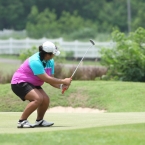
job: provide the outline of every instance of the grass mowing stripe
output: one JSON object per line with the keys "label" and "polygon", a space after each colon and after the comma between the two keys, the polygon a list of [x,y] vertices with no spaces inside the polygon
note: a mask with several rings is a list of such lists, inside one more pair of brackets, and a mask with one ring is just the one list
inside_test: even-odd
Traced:
{"label": "grass mowing stripe", "polygon": [[64,144],[71,145],[75,145],[73,144],[80,145],[92,145],[96,144],[103,145],[143,145],[145,141],[145,137],[144,139],[145,134],[144,129],[145,131],[145,124],[133,124],[129,125],[123,125],[104,127],[97,127],[85,129],[81,129],[57,131],[49,132],[35,133],[15,134],[6,134],[0,135],[0,139],[2,144],[5,145],[14,145],[19,144],[24,145],[31,144],[42,145],[49,145],[47,144],[55,145],[57,144],[62,145],[66,145]]}
{"label": "grass mowing stripe", "polygon": [[[94,127],[105,126],[115,125],[124,124],[128,124],[141,123],[145,122],[145,113],[100,113],[55,113],[47,113],[44,119],[48,120],[49,121],[54,122],[54,126],[50,127],[42,128],[20,129],[17,129],[16,125],[20,115],[22,114],[17,112],[10,113],[8,112],[0,112],[1,123],[0,124],[0,134],[9,133],[22,133],[41,132],[49,132],[59,130],[70,130],[77,129]],[[29,119],[30,123],[34,123],[36,118],[36,112],[32,114]]]}

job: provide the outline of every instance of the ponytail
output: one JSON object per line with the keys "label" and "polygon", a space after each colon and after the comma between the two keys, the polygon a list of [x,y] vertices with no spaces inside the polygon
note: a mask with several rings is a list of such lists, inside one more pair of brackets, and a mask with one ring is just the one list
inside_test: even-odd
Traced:
{"label": "ponytail", "polygon": [[39,47],[39,52],[43,51],[43,48],[41,44]]}

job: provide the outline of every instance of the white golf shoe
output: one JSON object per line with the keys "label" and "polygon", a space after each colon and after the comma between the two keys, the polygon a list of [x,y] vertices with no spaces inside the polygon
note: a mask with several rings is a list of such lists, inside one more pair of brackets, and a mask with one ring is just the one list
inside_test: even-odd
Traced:
{"label": "white golf shoe", "polygon": [[39,120],[41,121],[36,121],[34,125],[32,126],[37,127],[48,127],[53,125],[55,123],[44,121],[46,120]]}
{"label": "white golf shoe", "polygon": [[21,122],[18,121],[17,126],[17,128],[33,128],[33,124],[32,126],[27,120],[25,120]]}

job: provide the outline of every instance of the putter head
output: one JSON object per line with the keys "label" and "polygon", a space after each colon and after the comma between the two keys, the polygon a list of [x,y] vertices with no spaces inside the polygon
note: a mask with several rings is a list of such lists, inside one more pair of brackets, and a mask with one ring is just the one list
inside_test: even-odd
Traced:
{"label": "putter head", "polygon": [[91,39],[90,38],[90,42],[93,44],[91,45],[95,45],[94,41]]}

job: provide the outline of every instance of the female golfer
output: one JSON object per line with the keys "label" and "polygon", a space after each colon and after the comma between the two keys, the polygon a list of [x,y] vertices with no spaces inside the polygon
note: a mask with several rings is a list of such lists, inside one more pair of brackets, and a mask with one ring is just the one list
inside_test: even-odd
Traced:
{"label": "female golfer", "polygon": [[[47,41],[40,46],[39,47],[39,52],[36,53],[24,61],[24,62],[18,69],[14,74],[11,81],[11,87],[13,91],[20,99],[24,101],[26,100],[30,101],[23,112],[17,124],[18,129],[19,128],[28,128],[40,126],[44,127],[49,126],[51,126],[55,123],[48,122],[44,120],[43,120],[45,113],[48,108],[50,101],[49,97],[48,96],[42,88],[43,83],[45,82],[56,88],[61,88],[59,89],[68,88],[71,82],[71,78],[59,79],[53,77],[54,73],[54,62],[53,57],[59,55],[60,53],[57,49],[57,47],[51,42]],[[27,121],[28,117],[36,110],[37,110],[37,116],[36,121],[34,125],[32,125]]]}

